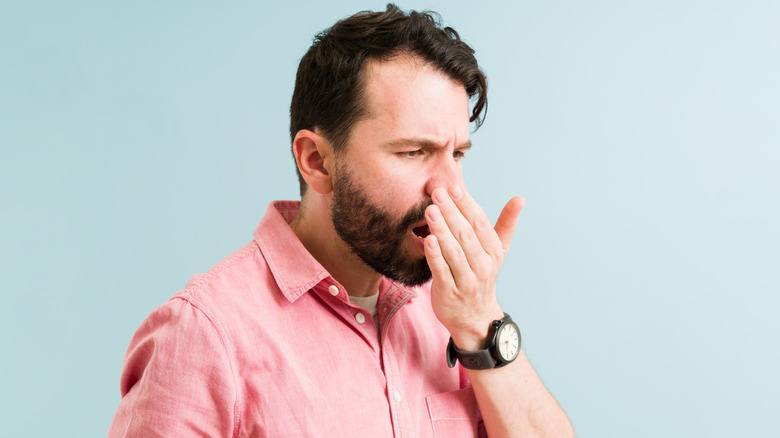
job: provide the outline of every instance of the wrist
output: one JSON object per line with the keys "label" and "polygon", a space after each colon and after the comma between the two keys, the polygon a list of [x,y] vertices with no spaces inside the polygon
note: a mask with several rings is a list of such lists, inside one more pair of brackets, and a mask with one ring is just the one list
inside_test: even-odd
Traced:
{"label": "wrist", "polygon": [[475,351],[483,349],[488,341],[489,332],[489,328],[493,321],[499,320],[504,317],[504,313],[500,309],[496,312],[491,312],[490,316],[486,318],[481,318],[476,320],[470,324],[461,326],[456,329],[450,330],[450,334],[455,344],[460,350],[471,351]]}

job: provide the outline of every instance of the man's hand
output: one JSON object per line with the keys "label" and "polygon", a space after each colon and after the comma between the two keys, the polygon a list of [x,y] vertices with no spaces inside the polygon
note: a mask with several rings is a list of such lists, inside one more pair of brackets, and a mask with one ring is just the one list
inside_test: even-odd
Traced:
{"label": "man's hand", "polygon": [[432,193],[433,203],[425,212],[431,234],[425,238],[425,254],[433,276],[431,292],[432,306],[437,317],[450,333],[459,349],[474,351],[484,348],[488,328],[491,321],[503,318],[503,314],[497,301],[495,291],[496,277],[507,253],[525,200],[518,196],[511,199],[503,209],[494,228],[481,208],[467,192],[462,185],[456,184],[447,189],[436,188]]}

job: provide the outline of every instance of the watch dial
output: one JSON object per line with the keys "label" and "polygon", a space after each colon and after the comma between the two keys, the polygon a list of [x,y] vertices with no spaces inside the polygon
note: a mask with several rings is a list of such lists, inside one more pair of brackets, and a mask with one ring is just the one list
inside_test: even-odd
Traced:
{"label": "watch dial", "polygon": [[515,359],[519,353],[520,341],[519,332],[515,324],[506,324],[501,329],[498,335],[498,342],[499,352],[502,358],[506,361],[510,361]]}

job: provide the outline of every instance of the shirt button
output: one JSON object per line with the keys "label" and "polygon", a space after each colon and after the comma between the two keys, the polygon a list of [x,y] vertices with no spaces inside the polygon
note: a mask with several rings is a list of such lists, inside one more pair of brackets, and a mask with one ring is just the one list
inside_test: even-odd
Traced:
{"label": "shirt button", "polygon": [[339,294],[339,290],[337,286],[333,285],[330,285],[328,289],[330,294],[333,296],[337,296]]}
{"label": "shirt button", "polygon": [[360,324],[362,324],[364,323],[366,319],[363,313],[357,313],[355,316],[356,321]]}
{"label": "shirt button", "polygon": [[401,400],[401,393],[397,390],[395,390],[394,393],[394,397],[396,402],[400,402]]}

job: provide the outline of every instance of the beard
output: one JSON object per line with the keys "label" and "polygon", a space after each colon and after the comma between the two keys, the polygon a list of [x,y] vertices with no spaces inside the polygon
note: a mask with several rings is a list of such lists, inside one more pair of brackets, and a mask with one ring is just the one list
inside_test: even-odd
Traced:
{"label": "beard", "polygon": [[331,210],[331,219],[338,235],[362,261],[378,273],[384,276],[407,286],[419,286],[429,281],[432,275],[425,256],[416,258],[404,252],[404,241],[409,239],[411,226],[423,220],[426,207],[433,203],[430,199],[409,209],[400,219],[395,219],[391,213],[370,201],[366,190],[358,184],[352,173],[343,166],[339,166],[336,173],[337,177],[334,182]]}

